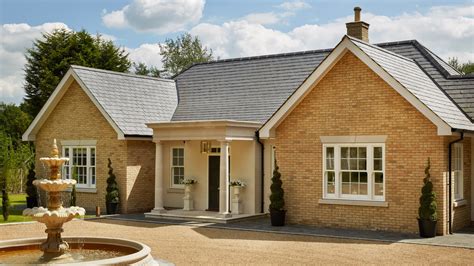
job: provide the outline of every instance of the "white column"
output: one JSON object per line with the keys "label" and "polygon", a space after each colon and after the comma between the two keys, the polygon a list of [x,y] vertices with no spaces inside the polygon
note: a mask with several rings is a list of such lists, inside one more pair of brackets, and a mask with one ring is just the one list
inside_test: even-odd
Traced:
{"label": "white column", "polygon": [[221,141],[220,162],[220,184],[219,197],[220,195],[219,204],[219,213],[224,217],[231,217],[229,210],[229,193],[230,195],[229,188],[230,190],[229,181],[229,141]]}
{"label": "white column", "polygon": [[163,160],[162,143],[159,141],[155,141],[154,140],[156,149],[155,154],[155,208],[151,211],[157,213],[161,213],[165,212],[165,210],[163,206]]}

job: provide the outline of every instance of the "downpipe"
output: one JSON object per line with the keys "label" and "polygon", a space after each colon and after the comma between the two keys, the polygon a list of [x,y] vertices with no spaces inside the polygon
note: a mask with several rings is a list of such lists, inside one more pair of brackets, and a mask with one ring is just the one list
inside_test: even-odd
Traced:
{"label": "downpipe", "polygon": [[453,209],[452,194],[452,145],[456,143],[464,140],[464,133],[462,130],[460,133],[460,138],[451,142],[449,142],[448,149],[448,201],[448,234],[452,234],[452,213]]}
{"label": "downpipe", "polygon": [[260,160],[261,168],[261,198],[261,213],[264,213],[264,145],[261,141],[259,134],[259,132],[257,129],[256,134],[255,132],[257,142],[260,144],[261,150],[261,162]]}

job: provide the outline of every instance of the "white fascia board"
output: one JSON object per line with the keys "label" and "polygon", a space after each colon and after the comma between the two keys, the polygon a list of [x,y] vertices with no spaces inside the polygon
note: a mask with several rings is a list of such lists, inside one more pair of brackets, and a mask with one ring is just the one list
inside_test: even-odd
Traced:
{"label": "white fascia board", "polygon": [[25,132],[22,136],[22,141],[34,141],[36,137],[36,133],[46,120],[49,116],[52,111],[64,94],[67,88],[73,82],[72,75],[73,71],[71,67],[64,76],[53,92],[44,105],[40,111],[36,116]]}
{"label": "white fascia board", "polygon": [[22,136],[22,141],[34,141],[36,138],[36,134],[41,127],[62,98],[65,93],[73,81],[76,80],[85,93],[86,93],[94,104],[99,110],[116,132],[119,140],[125,139],[124,133],[120,130],[116,124],[98,102],[89,90],[74,71],[71,67],[64,76],[38,114],[25,132]]}
{"label": "white fascia board", "polygon": [[379,65],[348,38],[344,37],[343,39],[328,56],[279,109],[264,125],[260,130],[260,136],[264,139],[273,138],[275,129],[322,79],[345,54],[350,51],[393,88],[404,98],[433,123],[438,127],[438,135],[452,135],[451,127],[424,104],[399,82]]}
{"label": "white fascia board", "polygon": [[113,120],[97,100],[95,97],[87,87],[82,81],[78,75],[73,71],[72,74],[80,86],[101,113],[103,116],[116,132],[117,134],[117,138],[120,140],[125,140],[125,136],[123,132]]}

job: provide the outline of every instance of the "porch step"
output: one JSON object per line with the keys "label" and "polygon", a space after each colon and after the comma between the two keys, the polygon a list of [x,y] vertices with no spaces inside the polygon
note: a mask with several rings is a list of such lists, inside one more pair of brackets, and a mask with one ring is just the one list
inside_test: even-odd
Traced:
{"label": "porch step", "polygon": [[145,213],[145,218],[165,219],[174,220],[193,221],[197,222],[218,223],[230,223],[245,220],[249,220],[259,218],[268,215],[264,213],[256,214],[234,214],[230,217],[221,217],[217,212],[201,211],[195,211],[173,210],[169,210],[162,213],[153,212]]}

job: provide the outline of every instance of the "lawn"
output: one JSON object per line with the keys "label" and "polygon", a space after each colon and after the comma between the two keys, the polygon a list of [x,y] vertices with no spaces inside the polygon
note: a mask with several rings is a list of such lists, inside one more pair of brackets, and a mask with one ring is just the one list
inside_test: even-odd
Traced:
{"label": "lawn", "polygon": [[[22,222],[27,221],[31,221],[31,217],[26,217],[22,215],[23,210],[26,208],[26,194],[11,194],[9,195],[10,205],[8,221],[4,221],[2,216],[0,213],[0,223]],[[2,199],[2,197],[1,196],[0,199],[0,203]]]}

